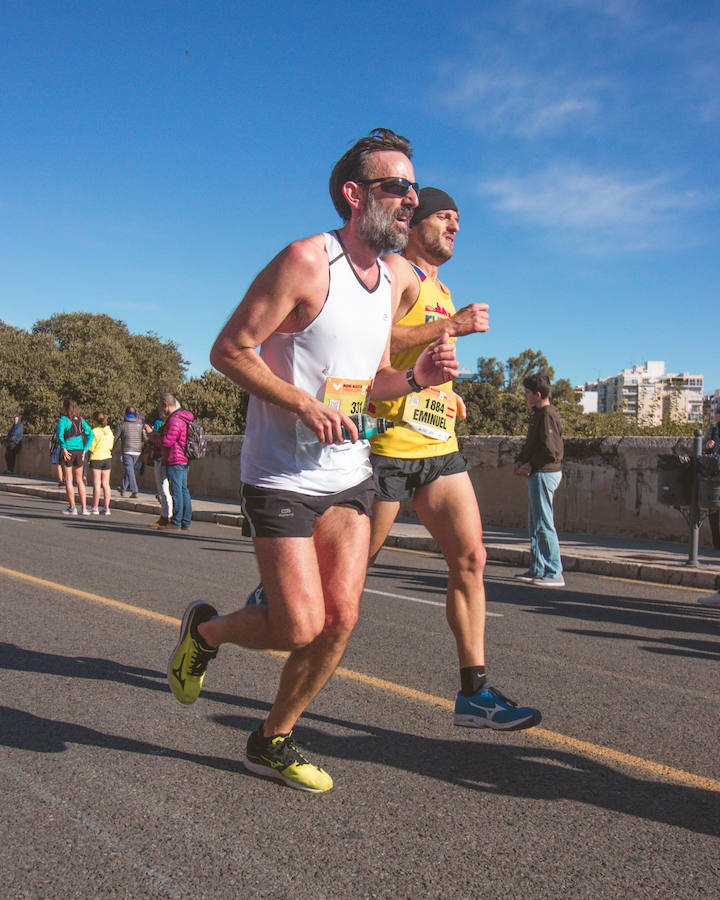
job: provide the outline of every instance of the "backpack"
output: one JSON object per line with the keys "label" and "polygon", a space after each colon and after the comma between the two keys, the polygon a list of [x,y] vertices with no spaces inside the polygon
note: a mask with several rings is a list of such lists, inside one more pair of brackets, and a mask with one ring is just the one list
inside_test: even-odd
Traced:
{"label": "backpack", "polygon": [[75,415],[70,418],[71,426],[64,431],[64,440],[68,440],[69,438],[81,436],[84,434],[82,417],[79,415]]}
{"label": "backpack", "polygon": [[186,423],[186,440],[184,452],[188,460],[196,460],[205,456],[207,449],[207,439],[203,427],[198,424],[196,420],[190,420],[181,415],[179,412],[173,413],[177,415]]}

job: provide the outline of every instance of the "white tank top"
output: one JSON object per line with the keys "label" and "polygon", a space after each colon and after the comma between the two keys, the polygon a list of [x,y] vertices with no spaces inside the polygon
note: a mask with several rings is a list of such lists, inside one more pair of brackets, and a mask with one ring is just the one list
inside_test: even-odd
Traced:
{"label": "white tank top", "polygon": [[[382,262],[378,260],[378,281],[370,290],[359,279],[348,259],[336,231],[324,234],[330,274],[328,295],[320,313],[303,331],[295,333],[273,333],[261,345],[260,356],[276,375],[323,401],[331,377],[336,380],[373,380],[380,363],[391,325],[390,274]],[[251,394],[248,408],[246,432],[241,455],[241,477],[243,482],[256,486],[290,491],[319,496],[346,490],[370,477],[369,442],[334,444],[299,444],[296,435],[297,415]]]}

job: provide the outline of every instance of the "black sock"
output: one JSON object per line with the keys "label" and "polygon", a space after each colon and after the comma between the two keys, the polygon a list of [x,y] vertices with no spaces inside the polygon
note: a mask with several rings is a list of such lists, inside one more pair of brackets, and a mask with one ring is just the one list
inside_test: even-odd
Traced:
{"label": "black sock", "polygon": [[461,689],[461,693],[465,696],[472,696],[478,692],[484,685],[486,681],[486,670],[485,666],[468,666],[460,669]]}

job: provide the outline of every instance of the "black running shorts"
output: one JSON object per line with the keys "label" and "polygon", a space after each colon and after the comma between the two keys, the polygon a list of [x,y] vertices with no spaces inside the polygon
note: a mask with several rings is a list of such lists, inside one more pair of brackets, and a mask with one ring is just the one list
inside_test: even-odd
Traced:
{"label": "black running shorts", "polygon": [[376,497],[384,501],[400,501],[412,499],[417,488],[428,484],[441,477],[467,471],[467,461],[459,451],[439,456],[413,459],[388,457],[372,453],[370,458],[373,469]]}
{"label": "black running shorts", "polygon": [[241,502],[244,515],[243,535],[253,537],[312,537],[316,520],[332,506],[341,506],[356,509],[361,515],[371,515],[374,490],[372,477],[347,490],[332,494],[317,496],[282,490],[263,488],[243,483],[241,487]]}
{"label": "black running shorts", "polygon": [[84,463],[83,456],[83,449],[73,449],[67,448],[67,452],[71,455],[69,461],[66,456],[61,452],[60,457],[60,461],[63,467],[67,467],[78,468],[83,467]]}

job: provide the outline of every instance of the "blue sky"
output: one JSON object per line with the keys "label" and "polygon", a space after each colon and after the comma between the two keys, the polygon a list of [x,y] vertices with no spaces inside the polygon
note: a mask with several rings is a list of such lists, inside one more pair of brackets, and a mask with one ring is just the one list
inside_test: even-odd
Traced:
{"label": "blue sky", "polygon": [[326,187],[332,165],[354,139],[382,124],[412,138],[417,179],[451,192],[461,209],[461,227],[454,258],[441,269],[457,306],[480,300],[490,303],[491,331],[458,342],[460,364],[474,370],[478,355],[506,358],[530,347],[544,351],[558,376],[579,384],[649,359],[665,360],[668,370],[704,373],[706,392],[720,387],[720,356],[717,339],[720,221],[720,7],[714,2],[673,3],[634,0],[487,0],[483,2],[325,2],[252,4],[225,2],[72,2],[6,0],[0,9],[3,50],[0,69],[0,319],[21,328],[61,310],[102,312],[125,321],[133,332],[151,331],[177,342],[195,375],[207,370],[210,345],[257,272],[288,241],[338,225]]}

